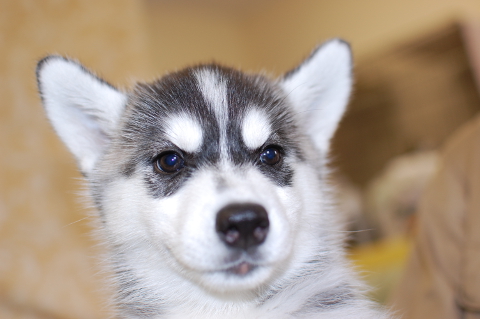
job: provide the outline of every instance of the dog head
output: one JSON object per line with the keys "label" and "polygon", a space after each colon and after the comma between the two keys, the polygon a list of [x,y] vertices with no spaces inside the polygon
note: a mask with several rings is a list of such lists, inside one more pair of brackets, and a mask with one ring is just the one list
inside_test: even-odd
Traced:
{"label": "dog head", "polygon": [[46,112],[57,133],[76,158],[80,169],[89,183],[106,234],[112,246],[126,253],[144,251],[144,260],[135,260],[144,276],[154,276],[155,268],[167,268],[194,284],[213,292],[252,291],[273,280],[286,270],[294,254],[319,247],[312,243],[321,222],[323,202],[321,164],[327,156],[330,140],[347,105],[351,86],[351,57],[348,45],[339,40],[332,40],[321,46],[297,68],[278,80],[271,80],[259,75],[251,75],[213,64],[193,67],[169,74],[151,83],[140,83],[128,92],[120,91],[94,75],[76,62],[57,56],[50,56],[40,62],[37,69],[39,87]]}

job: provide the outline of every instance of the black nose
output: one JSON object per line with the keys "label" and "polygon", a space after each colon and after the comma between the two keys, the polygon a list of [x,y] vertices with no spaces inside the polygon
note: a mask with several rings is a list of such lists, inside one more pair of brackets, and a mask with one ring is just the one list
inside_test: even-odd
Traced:
{"label": "black nose", "polygon": [[269,226],[268,214],[264,208],[257,204],[232,204],[225,207],[218,212],[216,220],[216,229],[221,239],[229,246],[243,249],[247,249],[251,247],[257,246],[264,242],[268,232]]}

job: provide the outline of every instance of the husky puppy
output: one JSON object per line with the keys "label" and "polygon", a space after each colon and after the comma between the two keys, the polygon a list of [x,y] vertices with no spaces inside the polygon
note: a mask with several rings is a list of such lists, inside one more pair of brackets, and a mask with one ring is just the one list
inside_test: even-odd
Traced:
{"label": "husky puppy", "polygon": [[130,91],[121,91],[99,78],[76,62],[59,56],[49,56],[38,62],[37,73],[39,89],[47,115],[57,133],[76,158],[80,169],[85,177],[98,212],[100,231],[110,253],[109,258],[117,293],[115,298],[118,317],[126,318],[388,318],[387,314],[363,297],[362,287],[348,265],[343,247],[342,225],[330,199],[326,165],[330,140],[346,108],[352,84],[352,61],[349,45],[335,38],[318,48],[300,66],[276,80],[249,74],[215,64],[198,65],[169,74],[151,83],[139,83]]}

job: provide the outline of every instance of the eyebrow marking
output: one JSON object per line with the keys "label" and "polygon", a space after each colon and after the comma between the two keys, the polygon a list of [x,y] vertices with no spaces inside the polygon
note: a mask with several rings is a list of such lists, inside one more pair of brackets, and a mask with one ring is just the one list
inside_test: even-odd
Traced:
{"label": "eyebrow marking", "polygon": [[246,146],[250,149],[256,149],[263,145],[267,140],[271,133],[271,126],[266,114],[256,108],[251,108],[253,109],[248,110],[243,120],[242,125],[242,134],[243,140]]}
{"label": "eyebrow marking", "polygon": [[180,113],[172,116],[166,119],[165,124],[165,135],[170,141],[181,149],[187,152],[194,152],[199,151],[203,141],[203,132],[199,123],[190,116],[184,113]]}

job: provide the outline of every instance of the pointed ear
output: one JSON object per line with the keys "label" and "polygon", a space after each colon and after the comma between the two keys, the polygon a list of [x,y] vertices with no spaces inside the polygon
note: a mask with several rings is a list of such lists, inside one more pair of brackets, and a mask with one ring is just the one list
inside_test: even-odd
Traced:
{"label": "pointed ear", "polygon": [[308,133],[317,147],[322,152],[328,152],[330,141],[345,111],[350,95],[352,83],[352,58],[349,45],[341,40],[335,39],[327,42],[316,49],[300,66],[286,74],[281,81],[282,86],[295,109],[301,116]]}
{"label": "pointed ear", "polygon": [[110,142],[110,137],[124,109],[127,100],[126,95],[104,81],[98,78],[78,63],[59,56],[48,56],[39,62],[37,66],[37,81],[43,104],[47,115],[57,133],[76,158],[80,169],[87,177],[93,169],[98,159]]}

